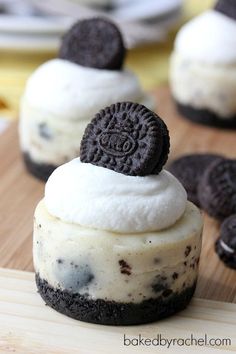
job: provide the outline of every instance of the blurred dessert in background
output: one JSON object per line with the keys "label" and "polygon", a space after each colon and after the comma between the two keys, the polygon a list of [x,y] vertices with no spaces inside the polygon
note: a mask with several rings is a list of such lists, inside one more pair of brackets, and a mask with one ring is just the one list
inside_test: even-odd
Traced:
{"label": "blurred dessert in background", "polygon": [[126,52],[121,34],[117,27],[107,20],[97,18],[77,22],[64,37],[59,54],[59,58],[51,60],[41,66],[32,74],[27,83],[22,101],[20,117],[20,142],[26,166],[31,173],[42,180],[46,180],[55,168],[79,155],[80,142],[85,128],[96,112],[105,106],[123,100],[138,102],[144,104],[148,107],[154,109],[154,102],[152,98],[143,92],[135,74],[123,68]]}
{"label": "blurred dessert in background", "polygon": [[176,38],[174,51],[171,58],[170,77],[170,82],[173,96],[177,104],[179,112],[185,117],[195,122],[215,126],[236,128],[236,18],[236,1],[232,0],[220,0],[216,5],[214,9],[210,9],[192,20],[181,28]]}

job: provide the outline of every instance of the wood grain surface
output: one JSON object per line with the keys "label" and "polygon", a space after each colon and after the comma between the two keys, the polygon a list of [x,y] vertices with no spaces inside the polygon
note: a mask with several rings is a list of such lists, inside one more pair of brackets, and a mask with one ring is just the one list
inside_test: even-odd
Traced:
{"label": "wood grain surface", "polygon": [[[146,353],[152,354],[161,352],[174,353],[219,353],[236,353],[236,305],[227,303],[199,299],[195,298],[187,309],[172,317],[156,323],[139,326],[120,327],[100,326],[76,321],[58,313],[45,305],[36,291],[33,273],[1,269],[0,271],[0,353],[35,354],[77,354]],[[222,345],[216,348],[205,345],[199,347],[179,346],[172,346],[168,349],[163,347],[149,346],[124,346],[124,335],[129,339],[138,338],[139,334],[144,338],[155,339],[159,333],[163,338],[188,338],[192,335],[196,338],[204,338],[206,333],[208,338],[230,339],[232,345]]]}
{"label": "wood grain surface", "polygon": [[[33,271],[32,258],[32,226],[34,209],[37,203],[43,195],[44,184],[38,181],[26,173],[22,161],[18,145],[17,128],[14,123],[0,138],[0,260],[0,267]],[[193,124],[180,118],[176,112],[167,88],[163,88],[156,91],[157,106],[157,110],[161,117],[164,118],[169,128],[171,137],[171,149],[170,160],[185,153],[198,152],[215,152],[223,154],[229,157],[236,157],[236,143],[235,145],[236,132],[224,131]],[[200,264],[200,274],[196,294],[196,296],[202,298],[236,303],[236,272],[225,267],[219,260],[214,251],[214,243],[217,237],[219,230],[219,225],[212,219],[205,215],[205,222],[203,240],[203,246]]]}

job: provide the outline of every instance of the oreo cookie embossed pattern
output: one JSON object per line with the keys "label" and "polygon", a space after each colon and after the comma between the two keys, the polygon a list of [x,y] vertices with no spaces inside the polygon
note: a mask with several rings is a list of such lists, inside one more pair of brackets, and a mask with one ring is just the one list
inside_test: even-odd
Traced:
{"label": "oreo cookie embossed pattern", "polygon": [[158,174],[167,160],[169,149],[169,136],[167,128],[164,122],[157,115],[141,105],[128,102],[124,102],[115,104],[100,111],[86,128],[81,144],[80,155],[81,161],[110,169],[127,175],[136,176],[143,176],[153,174]]}

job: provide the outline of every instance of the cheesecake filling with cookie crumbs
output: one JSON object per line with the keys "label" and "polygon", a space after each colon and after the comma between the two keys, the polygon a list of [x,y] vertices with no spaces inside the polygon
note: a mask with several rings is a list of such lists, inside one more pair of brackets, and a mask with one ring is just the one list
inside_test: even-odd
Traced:
{"label": "cheesecake filling with cookie crumbs", "polygon": [[[192,296],[196,283],[201,246],[202,218],[198,208],[188,201],[185,190],[175,177],[163,169],[169,152],[169,136],[167,127],[160,117],[139,104],[124,101],[108,107],[97,114],[86,129],[81,144],[81,158],[75,159],[55,170],[46,184],[45,197],[38,205],[35,214],[34,237],[34,263],[39,286],[45,299],[51,304],[46,288],[50,287],[50,294],[58,290],[61,295],[70,298],[68,305],[73,299],[69,296],[76,296],[80,304],[88,301],[99,304],[101,300],[107,302],[107,309],[113,306],[120,311],[124,304],[141,305],[148,301],[160,307],[155,318],[162,317],[172,312],[161,307],[170,305],[174,312],[183,307],[182,301],[176,300],[187,292],[192,295],[183,301],[185,306]],[[77,315],[69,313],[73,317],[84,318],[80,311]],[[145,321],[137,314],[136,323]],[[91,313],[90,321],[98,322]],[[63,312],[68,313],[59,306],[53,306]]]}
{"label": "cheesecake filling with cookie crumbs", "polygon": [[[102,299],[125,303],[130,301],[138,303],[151,298],[179,293],[194,285],[196,281],[201,245],[202,220],[199,211],[192,203],[188,202],[183,216],[172,226],[159,231],[134,233],[118,233],[85,227],[75,223],[68,223],[50,214],[45,206],[45,202],[41,201],[36,210],[34,232],[34,264],[36,272],[53,287],[81,294],[92,299]],[[108,213],[107,218],[112,217],[112,213]]]}

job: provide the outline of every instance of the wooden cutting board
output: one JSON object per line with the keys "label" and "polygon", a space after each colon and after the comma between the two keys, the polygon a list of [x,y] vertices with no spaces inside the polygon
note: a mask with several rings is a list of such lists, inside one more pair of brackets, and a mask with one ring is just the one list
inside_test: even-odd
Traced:
{"label": "wooden cutting board", "polygon": [[[171,318],[156,323],[139,326],[121,327],[100,326],[76,321],[60,314],[45,305],[36,291],[33,273],[3,269],[0,270],[0,353],[45,354],[87,354],[146,353],[153,354],[158,352],[177,353],[193,353],[197,352],[222,354],[236,352],[236,305],[206,300],[194,299],[188,309],[183,311]],[[172,346],[168,349],[155,346],[155,340],[151,346],[138,345],[138,346],[124,345],[124,335],[128,344],[131,339],[134,344],[139,335],[143,338],[155,339],[158,334],[163,338],[188,338],[192,335],[196,338],[205,338],[205,333],[208,338],[231,339],[231,345],[225,345],[215,348],[204,345],[200,347],[184,347]]]}
{"label": "wooden cutting board", "polygon": [[[22,162],[18,145],[17,130],[16,124],[13,124],[0,138],[0,260],[0,267],[32,271],[33,270],[32,259],[32,226],[34,209],[37,203],[43,195],[44,188],[44,184],[27,174],[25,170]],[[181,119],[176,112],[167,88],[161,88],[155,93],[157,101],[157,110],[161,117],[165,119],[169,128],[171,137],[171,150],[170,159],[185,153],[196,152],[204,152],[208,151],[222,153],[229,157],[236,157],[236,131],[234,132],[219,130],[196,125]],[[208,217],[205,217],[205,223],[203,241],[203,248],[200,263],[200,275],[196,292],[196,296],[202,298],[236,303],[236,272],[225,267],[219,260],[214,251],[214,243],[218,233],[218,226],[216,222]]]}

